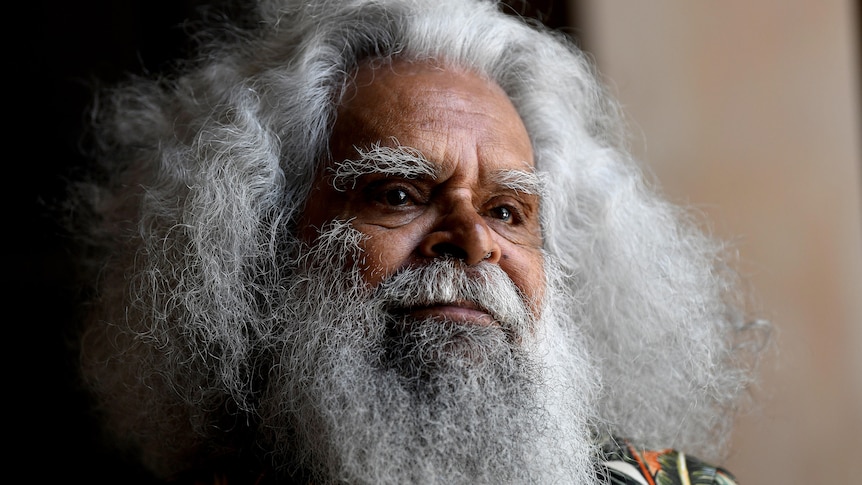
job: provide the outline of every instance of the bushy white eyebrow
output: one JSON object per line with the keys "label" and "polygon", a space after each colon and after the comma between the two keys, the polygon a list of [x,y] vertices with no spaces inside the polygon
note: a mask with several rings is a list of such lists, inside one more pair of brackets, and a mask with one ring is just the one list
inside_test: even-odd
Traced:
{"label": "bushy white eyebrow", "polygon": [[494,182],[506,188],[531,195],[540,196],[544,193],[545,182],[539,174],[533,171],[509,169],[511,170],[499,170],[493,174],[492,179]]}
{"label": "bushy white eyebrow", "polygon": [[415,148],[403,146],[382,146],[375,144],[366,150],[355,147],[360,156],[357,160],[346,160],[334,163],[330,169],[333,174],[332,185],[336,190],[343,191],[349,188],[354,188],[358,179],[366,175],[378,174],[409,179],[427,178],[436,179],[438,175],[438,168],[427,160],[421,152]]}
{"label": "bushy white eyebrow", "polygon": [[[354,146],[360,157],[355,160],[345,160],[333,163],[329,170],[333,175],[332,184],[335,189],[341,191],[354,188],[359,178],[368,175],[378,175],[393,176],[408,179],[430,178],[435,179],[439,177],[438,167],[427,160],[419,150],[412,147],[398,145],[394,146],[385,146],[375,143],[368,150]],[[532,195],[541,196],[546,185],[538,173],[528,170],[507,169],[494,172],[492,176],[493,182],[509,189]]]}

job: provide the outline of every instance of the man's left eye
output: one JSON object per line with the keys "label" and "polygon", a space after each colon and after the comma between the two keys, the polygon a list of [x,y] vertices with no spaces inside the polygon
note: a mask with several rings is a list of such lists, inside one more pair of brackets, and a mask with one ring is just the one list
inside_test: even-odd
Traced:
{"label": "man's left eye", "polygon": [[493,208],[489,211],[491,216],[504,222],[510,222],[513,217],[513,212],[509,207],[505,206],[499,206]]}

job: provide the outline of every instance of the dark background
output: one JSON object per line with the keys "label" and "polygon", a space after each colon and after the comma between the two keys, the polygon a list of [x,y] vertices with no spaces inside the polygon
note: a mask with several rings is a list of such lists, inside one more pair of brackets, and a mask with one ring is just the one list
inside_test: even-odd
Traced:
{"label": "dark background", "polygon": [[72,252],[51,208],[61,199],[68,178],[87,165],[79,150],[82,124],[95,83],[114,84],[130,73],[141,74],[166,70],[171,59],[184,56],[188,47],[181,24],[205,2],[192,0],[96,0],[74,1],[51,0],[33,3],[20,14],[7,18],[6,31],[16,30],[24,33],[7,42],[7,51],[20,60],[7,64],[5,71],[15,87],[7,101],[20,110],[7,141],[8,162],[14,171],[6,192],[14,198],[9,205],[13,221],[5,237],[14,244],[10,259],[14,270],[6,273],[6,287],[12,289],[7,320],[16,334],[8,343],[14,386],[8,387],[5,409],[13,431],[13,460],[6,461],[16,475],[23,473],[27,482],[44,483],[72,480],[90,484],[137,484],[154,483],[146,473],[101,442],[97,425],[89,412],[85,395],[78,388],[73,354],[68,345],[74,335],[79,294],[72,282]]}
{"label": "dark background", "polygon": [[[10,474],[22,474],[27,482],[79,481],[89,484],[111,483],[142,484],[154,483],[146,473],[101,442],[97,426],[88,411],[85,395],[77,388],[74,358],[68,345],[74,334],[79,293],[72,283],[71,249],[51,210],[62,197],[66,180],[87,164],[79,149],[81,130],[94,85],[114,84],[130,73],[147,74],[169,69],[171,60],[187,56],[189,47],[184,30],[184,20],[200,18],[202,7],[228,9],[227,1],[179,0],[50,0],[32,3],[6,18],[6,41],[7,62],[4,71],[7,80],[6,141],[7,164],[12,170],[5,193],[11,219],[3,238],[13,245],[9,257],[12,270],[4,272],[7,301],[6,323],[12,330],[5,355],[10,379],[5,395],[5,411],[12,434],[6,437],[13,450],[12,459],[6,461]],[[523,1],[511,0],[512,11],[540,19],[551,27],[574,31],[566,23],[574,15],[561,0],[535,1],[530,7]]]}

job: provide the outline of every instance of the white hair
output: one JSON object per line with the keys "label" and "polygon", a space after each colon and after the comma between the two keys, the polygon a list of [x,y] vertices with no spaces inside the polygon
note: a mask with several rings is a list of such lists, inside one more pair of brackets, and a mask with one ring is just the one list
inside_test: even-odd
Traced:
{"label": "white hair", "polygon": [[759,325],[747,324],[735,274],[724,257],[725,246],[702,231],[683,210],[665,201],[647,182],[639,166],[625,150],[625,129],[616,105],[604,91],[586,55],[565,36],[502,12],[497,2],[477,0],[259,0],[242,28],[223,25],[200,37],[200,55],[168,78],[134,80],[102,95],[94,121],[96,156],[107,176],[76,187],[90,224],[85,235],[93,258],[85,260],[97,284],[82,346],[83,372],[94,387],[111,428],[131,442],[158,473],[168,473],[234,446],[225,429],[254,429],[258,402],[266,377],[260,343],[278,332],[280,321],[272,316],[289,261],[291,235],[320,161],[326,158],[336,105],[362,59],[433,61],[470,70],[494,81],[507,93],[526,126],[544,187],[541,210],[544,251],[561,270],[560,290],[570,302],[563,326],[583,333],[602,384],[592,429],[596,440],[622,435],[645,447],[678,447],[707,459],[721,458],[734,410],[752,377],[749,350],[760,345]]}
{"label": "white hair", "polygon": [[[359,265],[346,262],[361,260],[362,251],[356,242],[363,236],[346,221],[326,223],[312,247],[300,249],[304,262],[284,280],[282,304],[275,313],[284,324],[269,338],[273,356],[269,382],[260,400],[260,445],[276,458],[270,461],[282,476],[298,474],[311,483],[403,484],[546,483],[594,484],[597,449],[590,428],[594,418],[597,381],[580,331],[564,326],[559,316],[567,307],[554,276],[559,274],[555,266],[549,265],[549,291],[539,320],[520,291],[498,265],[485,263],[470,266],[454,258],[438,258],[427,264],[403,268],[372,289],[364,285]],[[488,311],[498,324],[487,326],[408,318],[399,309],[455,301],[470,301]]]}

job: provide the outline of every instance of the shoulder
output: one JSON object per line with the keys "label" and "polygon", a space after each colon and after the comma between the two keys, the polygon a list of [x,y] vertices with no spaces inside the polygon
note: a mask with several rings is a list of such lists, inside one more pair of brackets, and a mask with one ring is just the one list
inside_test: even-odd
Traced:
{"label": "shoulder", "polygon": [[680,484],[703,485],[736,485],[736,479],[726,470],[674,449],[648,450],[638,448],[625,439],[614,439],[602,446],[603,457],[598,470],[599,476],[611,485],[671,485]]}

